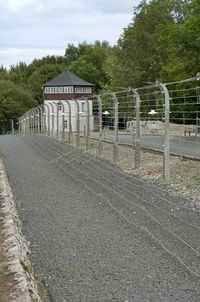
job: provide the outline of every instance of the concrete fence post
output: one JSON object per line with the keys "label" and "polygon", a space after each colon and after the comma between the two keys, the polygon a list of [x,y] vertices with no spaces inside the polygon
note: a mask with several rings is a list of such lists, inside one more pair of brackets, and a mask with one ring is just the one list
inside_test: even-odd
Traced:
{"label": "concrete fence post", "polygon": [[77,130],[76,128],[77,132],[76,141],[76,146],[79,147],[80,145],[80,108],[78,100],[74,99],[75,103],[76,103],[77,111],[77,118],[76,122],[77,121],[76,126]]}
{"label": "concrete fence post", "polygon": [[86,97],[87,109],[87,129],[86,144],[86,149],[87,151],[90,150],[90,112],[89,101]]}
{"label": "concrete fence post", "polygon": [[44,127],[45,131],[45,135],[46,133],[49,137],[50,135],[50,110],[48,105],[46,104],[44,104],[44,108],[45,108],[47,109],[45,113],[45,118],[44,123],[45,125]]}
{"label": "concrete fence post", "polygon": [[68,143],[70,144],[71,143],[72,135],[72,130],[71,115],[71,105],[69,101],[68,100],[66,100],[62,102],[66,102],[68,104],[69,114],[69,124],[68,139]]}
{"label": "concrete fence post", "polygon": [[102,98],[101,100],[100,96],[97,96],[98,105],[99,109],[99,156],[102,156],[102,149],[103,151],[102,144]]}
{"label": "concrete fence post", "polygon": [[52,103],[51,102],[49,103],[52,109],[52,115],[51,113],[52,118],[51,120],[52,122],[51,128],[52,126],[52,132],[51,130],[52,134],[51,135],[53,138],[54,134],[54,107]]}
{"label": "concrete fence post", "polygon": [[169,94],[168,90],[164,84],[160,82],[156,82],[157,86],[159,86],[162,90],[165,95],[165,106],[164,104],[165,110],[165,130],[164,145],[164,149],[163,168],[163,175],[165,180],[168,181],[170,180],[170,151],[169,134],[170,136],[169,129],[170,123],[169,119],[170,113],[170,107]]}
{"label": "concrete fence post", "polygon": [[136,98],[136,137],[135,154],[135,167],[136,169],[140,167],[141,153],[140,140],[141,142],[140,133],[140,97],[136,89],[131,89],[133,92]]}
{"label": "concrete fence post", "polygon": [[56,138],[59,139],[59,103],[54,103],[56,104],[57,116],[57,125],[56,134]]}
{"label": "concrete fence post", "polygon": [[65,109],[64,104],[65,103],[61,102],[62,110],[62,141],[66,140],[65,139]]}
{"label": "concrete fence post", "polygon": [[111,94],[114,102],[115,115],[114,120],[114,158],[113,158],[115,163],[119,162],[118,161],[118,99],[115,93],[112,92]]}

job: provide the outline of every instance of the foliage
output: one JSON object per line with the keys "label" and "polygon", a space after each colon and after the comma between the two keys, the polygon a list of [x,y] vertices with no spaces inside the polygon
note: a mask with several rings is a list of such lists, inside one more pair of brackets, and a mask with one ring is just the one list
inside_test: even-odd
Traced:
{"label": "foliage", "polygon": [[108,80],[105,72],[103,68],[103,64],[109,53],[110,45],[105,41],[101,43],[99,41],[95,41],[94,45],[89,44],[84,46],[84,53],[82,54],[74,61],[72,63],[69,67],[69,70],[74,73],[78,76],[89,82],[94,84],[97,91],[101,90],[104,86]]}
{"label": "foliage", "polygon": [[25,112],[29,109],[37,105],[37,103],[33,98],[30,92],[24,89],[20,86],[13,83],[12,81],[8,80],[0,80],[0,109],[1,107],[0,114],[0,120],[5,120],[12,119],[16,118]]}

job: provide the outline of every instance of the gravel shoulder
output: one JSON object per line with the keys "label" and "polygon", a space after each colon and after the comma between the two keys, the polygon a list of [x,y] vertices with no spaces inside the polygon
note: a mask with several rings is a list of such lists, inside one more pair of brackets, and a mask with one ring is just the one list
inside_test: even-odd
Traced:
{"label": "gravel shoulder", "polygon": [[199,261],[200,246],[199,231],[199,213],[196,209],[192,210],[187,208],[187,200],[177,196],[171,196],[168,192],[150,184],[136,176],[129,175],[105,160],[97,158],[47,137],[27,137],[11,136],[0,136],[0,152],[4,154],[4,162],[20,216],[23,222],[23,232],[31,244],[31,254],[30,259],[37,274],[41,276],[49,287],[52,296],[56,302],[68,301],[73,302],[94,302],[167,301],[194,302],[199,301],[200,294],[199,277],[200,272]]}

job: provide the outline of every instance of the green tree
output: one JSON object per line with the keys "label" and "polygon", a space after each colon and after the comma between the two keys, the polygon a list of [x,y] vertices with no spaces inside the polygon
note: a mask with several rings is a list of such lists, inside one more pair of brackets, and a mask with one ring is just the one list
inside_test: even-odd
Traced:
{"label": "green tree", "polygon": [[36,99],[39,104],[41,104],[43,101],[43,92],[42,85],[46,82],[50,81],[51,80],[60,74],[64,72],[64,65],[52,64],[43,64],[45,65],[41,65],[41,67],[35,70],[31,75],[28,80],[28,86],[31,91],[33,95],[34,99]]}
{"label": "green tree", "polygon": [[124,31],[117,44],[117,49],[115,49],[115,57],[117,58],[108,59],[108,64],[107,71],[110,76],[111,82],[111,86],[130,86],[134,87],[143,86],[147,82],[153,82],[159,78],[162,65],[165,59],[166,52],[159,48],[160,44],[159,37],[157,34],[157,27],[163,24],[163,29],[167,23],[182,23],[186,15],[184,8],[184,3],[188,1],[178,0],[153,0],[148,3],[144,0],[142,0],[138,7],[134,8],[134,14],[133,21]]}
{"label": "green tree", "polygon": [[96,41],[94,45],[90,44],[85,47],[85,52],[81,55],[69,66],[69,70],[85,80],[95,85],[95,90],[98,91],[102,89],[108,80],[108,79],[104,70],[103,66],[104,62],[108,56],[110,49],[108,42],[102,42]]}
{"label": "green tree", "polygon": [[9,80],[0,80],[0,121],[4,121],[17,118],[25,112],[31,108],[37,106],[37,103],[33,98],[29,91],[26,90],[18,85],[15,84]]}
{"label": "green tree", "polygon": [[184,4],[185,18],[182,18],[182,22],[178,22],[168,23],[157,27],[157,35],[159,38],[159,47],[165,54],[165,59],[162,63],[162,67],[160,75],[163,81],[168,81],[177,80],[189,77],[195,76],[200,69],[200,54],[199,56],[200,48],[200,2],[196,0]]}

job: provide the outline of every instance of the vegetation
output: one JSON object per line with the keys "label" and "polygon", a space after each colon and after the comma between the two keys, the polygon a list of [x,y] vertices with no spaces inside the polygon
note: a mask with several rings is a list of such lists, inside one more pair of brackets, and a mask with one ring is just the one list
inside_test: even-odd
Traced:
{"label": "vegetation", "polygon": [[138,6],[133,9],[133,17],[132,22],[125,28],[116,45],[112,46],[107,42],[96,41],[92,45],[84,41],[76,46],[73,44],[67,44],[64,56],[47,56],[42,59],[36,59],[29,65],[23,62],[19,62],[16,66],[11,66],[8,71],[2,66],[0,70],[0,120],[2,121],[17,117],[30,108],[42,103],[43,98],[42,91],[42,84],[68,70],[87,81],[92,82],[95,86],[95,92],[118,89],[121,87],[134,87],[143,86],[145,82],[155,82],[155,80],[168,81],[172,81],[195,76],[200,70],[200,2],[197,0],[152,0],[147,3],[147,0],[142,0]]}

